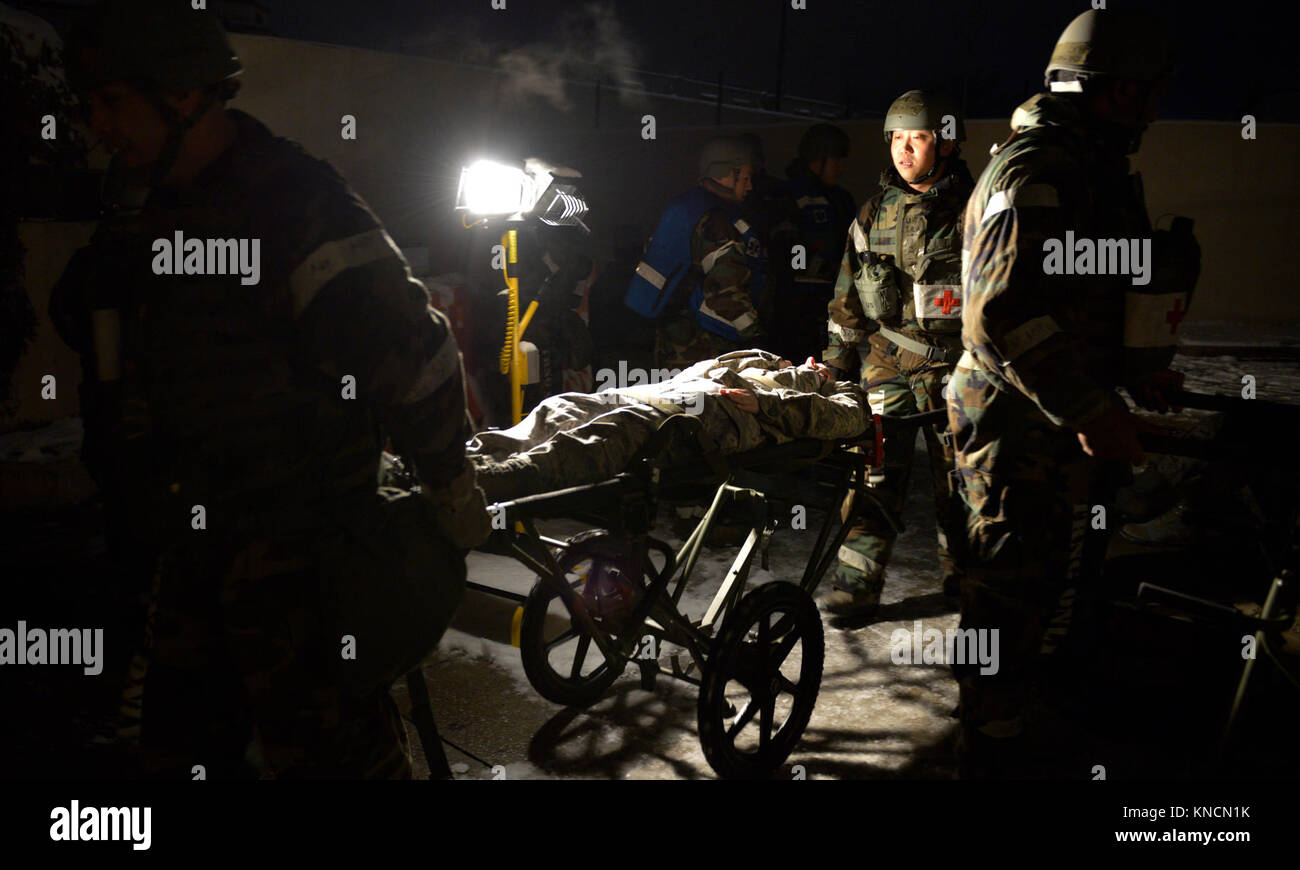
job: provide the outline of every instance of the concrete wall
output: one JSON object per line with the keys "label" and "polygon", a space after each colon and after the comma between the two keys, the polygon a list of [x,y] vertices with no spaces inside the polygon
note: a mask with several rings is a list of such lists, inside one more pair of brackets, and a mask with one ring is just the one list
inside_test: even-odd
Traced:
{"label": "concrete wall", "polygon": [[[712,105],[656,97],[625,103],[607,89],[598,96],[595,84],[566,84],[554,101],[527,94],[527,85],[489,70],[441,63],[428,59],[260,36],[236,35],[233,40],[248,70],[235,105],[261,118],[275,132],[298,140],[312,153],[333,162],[369,202],[403,247],[429,246],[431,273],[465,270],[470,240],[453,208],[459,169],[466,160],[492,151],[506,159],[534,154],[581,169],[598,250],[607,251],[617,230],[643,240],[653,227],[663,203],[693,182],[699,145],[721,130],[753,130],[764,137],[770,170],[781,174],[808,122],[726,109],[719,115]],[[1188,320],[1300,325],[1300,291],[1294,290],[1300,231],[1300,125],[1262,125],[1255,141],[1242,141],[1237,124],[1166,121],[1149,130],[1136,164],[1143,172],[1152,218],[1171,212],[1193,216],[1204,253],[1203,275]],[[16,378],[17,415],[0,421],[1,431],[74,413],[76,362],[45,320],[47,294],[70,255],[89,236],[89,226],[34,222],[24,225],[28,292],[42,323]],[[877,122],[844,122],[857,150],[843,183],[860,200],[871,194],[887,158]],[[965,152],[976,174],[985,166],[989,146],[1007,134],[1005,120],[969,122]],[[58,400],[39,400],[39,374],[59,374]],[[347,142],[340,137],[340,117],[356,116],[358,139]],[[642,139],[642,116],[656,116],[657,138]]]}
{"label": "concrete wall", "polygon": [[[598,240],[605,240],[616,225],[632,224],[648,235],[664,202],[692,181],[699,144],[718,131],[714,106],[662,98],[625,105],[606,89],[597,103],[594,85],[568,84],[563,112],[539,97],[519,97],[516,83],[490,70],[443,64],[427,59],[256,36],[238,36],[235,43],[249,70],[237,105],[264,119],[276,132],[299,140],[311,151],[336,163],[404,245],[430,244],[433,271],[461,269],[465,235],[451,209],[459,167],[464,160],[495,144],[506,156],[538,153],[581,170]],[[1242,140],[1236,123],[1158,122],[1147,134],[1135,164],[1143,173],[1152,218],[1171,212],[1193,216],[1204,253],[1204,271],[1189,319],[1300,324],[1300,295],[1288,283],[1297,270],[1297,238],[1300,234],[1300,125],[1262,125],[1255,141]],[[887,158],[877,122],[844,122],[857,150],[843,183],[860,200],[869,195]],[[781,173],[807,123],[796,120],[760,123],[768,116],[724,109],[722,129],[755,130],[765,138],[769,169]],[[1006,120],[971,121],[965,153],[976,175],[985,166],[989,146],[1006,136]],[[343,113],[358,117],[358,140],[345,142],[338,134]],[[657,139],[641,139],[641,116],[656,115]]]}

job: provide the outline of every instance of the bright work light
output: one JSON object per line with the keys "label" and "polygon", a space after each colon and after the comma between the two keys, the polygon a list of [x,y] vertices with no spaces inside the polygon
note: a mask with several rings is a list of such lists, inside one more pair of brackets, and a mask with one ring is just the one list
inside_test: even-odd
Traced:
{"label": "bright work light", "polygon": [[489,160],[479,160],[462,169],[455,208],[482,217],[504,217],[508,220],[519,221],[531,213],[544,223],[554,226],[578,226],[587,229],[581,218],[588,209],[580,193],[566,180],[582,176],[572,169],[552,166],[535,158],[528,158],[522,168]]}
{"label": "bright work light", "polygon": [[520,168],[486,160],[480,160],[462,169],[456,207],[478,215],[515,215],[529,211],[535,203],[537,192],[534,180]]}

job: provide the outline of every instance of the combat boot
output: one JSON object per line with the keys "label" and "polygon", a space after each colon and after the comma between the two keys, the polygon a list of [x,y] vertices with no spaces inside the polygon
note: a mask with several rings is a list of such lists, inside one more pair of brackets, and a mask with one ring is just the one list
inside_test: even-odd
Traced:
{"label": "combat boot", "polygon": [[868,617],[874,615],[878,609],[884,582],[883,574],[873,578],[867,578],[863,583],[847,582],[837,576],[835,584],[829,591],[820,596],[817,603],[821,610],[830,615],[842,617]]}

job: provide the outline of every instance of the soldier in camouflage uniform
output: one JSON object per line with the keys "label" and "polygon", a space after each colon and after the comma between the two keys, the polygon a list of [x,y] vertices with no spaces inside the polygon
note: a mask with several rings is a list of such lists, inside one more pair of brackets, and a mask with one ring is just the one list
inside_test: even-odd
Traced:
{"label": "soldier in camouflage uniform", "polygon": [[[837,183],[847,169],[850,147],[849,137],[842,129],[830,124],[816,124],[807,130],[800,141],[797,155],[787,167],[786,195],[793,207],[797,235],[792,241],[771,248],[771,261],[791,270],[791,281],[781,288],[773,303],[770,344],[772,351],[790,359],[820,358],[826,344],[826,309],[832,299],[840,265],[845,233],[856,211],[853,195]],[[798,256],[792,245],[800,245],[803,251]]]}
{"label": "soldier in camouflage uniform", "polygon": [[[1033,768],[1024,748],[1034,729],[1030,693],[1066,637],[1078,599],[1087,598],[1106,549],[1108,531],[1095,520],[1141,453],[1133,419],[1115,388],[1123,386],[1138,403],[1158,408],[1180,379],[1166,368],[1174,350],[1177,324],[1200,266],[1194,240],[1151,229],[1138,176],[1129,174],[1128,159],[1154,114],[1155,95],[1169,65],[1157,28],[1110,10],[1080,14],[1063,32],[1046,70],[1049,92],[1037,95],[1015,110],[1010,138],[996,149],[967,206],[964,234],[963,355],[952,377],[948,407],[963,498],[967,506],[968,575],[962,589],[962,629],[999,630],[1000,663],[996,673],[982,675],[974,664],[957,666],[962,724],[959,747],[963,775],[1013,775]],[[1145,285],[1129,274],[1063,274],[1044,255],[1069,232],[1077,239],[1154,240],[1151,281]]]}
{"label": "soldier in camouflage uniform", "polygon": [[[694,273],[681,282],[675,309],[664,314],[657,329],[655,358],[658,366],[671,369],[682,369],[700,360],[718,357],[728,352],[761,343],[763,329],[753,292],[754,262],[762,252],[748,249],[759,243],[754,235],[738,227],[738,210],[751,188],[756,155],[750,143],[739,137],[721,137],[706,144],[700,159],[699,186],[718,198],[719,205],[706,211],[690,235],[690,252]],[[704,309],[710,321],[731,335],[701,326],[699,310]],[[687,300],[697,286],[702,290],[702,302],[697,308]]]}
{"label": "soldier in camouflage uniform", "polygon": [[[403,726],[385,685],[361,697],[343,694],[336,678],[341,638],[325,636],[330,611],[322,596],[321,548],[375,503],[377,468],[385,434],[412,459],[438,520],[428,531],[464,549],[485,539],[491,527],[463,449],[468,432],[460,358],[446,318],[436,311],[375,216],[334,170],[244,113],[224,109],[242,69],[217,19],[184,3],[131,3],[99,7],[73,32],[68,53],[71,76],[88,103],[92,127],[152,189],[128,233],[120,227],[110,250],[82,254],[110,257],[116,268],[92,288],[64,288],[82,301],[80,335],[93,335],[91,372],[105,405],[117,411],[109,450],[125,470],[130,523],[159,547],[143,695],[142,742],[150,772],[188,778],[198,763],[212,776],[257,774],[268,777],[408,777],[411,763]],[[191,254],[203,259],[203,239],[259,240],[259,278],[207,261],[190,270]],[[178,237],[200,242],[185,246],[186,274],[174,274],[158,241]]]}
{"label": "soldier in camouflage uniform", "polygon": [[[883,129],[895,167],[881,175],[882,190],[865,205],[850,228],[830,310],[827,364],[852,376],[859,372],[874,414],[906,415],[944,408],[943,387],[960,353],[960,222],[973,182],[959,149],[965,128],[955,106],[941,96],[910,90],[891,104]],[[821,600],[824,610],[841,615],[868,615],[876,609],[897,533],[879,513],[868,512],[853,526],[839,552],[839,567],[831,589]],[[923,428],[935,495],[939,554],[944,590],[954,595],[962,573],[949,545],[947,529],[951,515],[952,441],[945,424]],[[896,517],[902,513],[914,454],[915,436],[911,433],[884,442],[883,468],[869,480],[885,505]]]}

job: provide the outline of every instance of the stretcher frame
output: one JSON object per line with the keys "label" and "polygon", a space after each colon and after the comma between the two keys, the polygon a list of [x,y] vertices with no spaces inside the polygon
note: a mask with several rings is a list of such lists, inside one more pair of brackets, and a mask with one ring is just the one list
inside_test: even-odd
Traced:
{"label": "stretcher frame", "polygon": [[[643,688],[652,688],[660,674],[698,687],[700,738],[708,763],[724,778],[769,777],[788,757],[806,726],[819,689],[824,651],[821,620],[812,596],[858,516],[876,509],[896,530],[902,526],[865,482],[867,469],[879,467],[884,436],[947,420],[945,410],[900,417],[874,416],[870,439],[835,442],[806,439],[728,456],[713,455],[676,468],[664,464],[665,449],[653,449],[613,479],[496,503],[491,509],[506,522],[480,550],[512,557],[539,577],[524,604],[520,648],[531,683],[549,700],[578,707],[594,703],[630,664],[638,667]],[[767,492],[735,483],[739,473],[781,474],[796,471],[810,474],[833,494],[799,582],[776,581],[745,590],[756,558],[766,564],[767,546],[776,527]],[[696,620],[685,616],[679,606],[709,535],[727,501],[747,502],[753,511],[752,525],[704,614]],[[642,587],[629,614],[616,623],[602,618],[568,577],[566,557],[610,560],[620,543],[635,551],[626,557],[640,564]],[[545,623],[545,610],[556,597],[563,605],[579,645],[567,682],[545,658],[567,631],[538,650],[528,627]],[[707,509],[677,551],[652,535],[660,503],[708,503]],[[562,517],[587,522],[604,533],[561,540],[540,534],[537,520]],[[643,655],[647,637],[652,651],[667,643],[683,648],[690,661],[682,667],[679,654],[664,671],[657,655]],[[692,438],[684,417],[673,417],[662,428],[656,443]],[[602,659],[600,679],[588,681],[579,673],[592,646]],[[738,711],[726,698],[726,686],[738,682],[751,693],[751,701]],[[737,747],[736,738],[757,716],[757,749]],[[796,644],[801,646],[799,681],[780,670]],[[789,716],[776,728],[776,702],[783,693],[791,696]],[[841,519],[839,507],[849,492],[856,494],[848,514]]]}
{"label": "stretcher frame", "polygon": [[[1229,604],[1151,582],[1139,583],[1134,601],[1110,601],[1111,606],[1142,612],[1156,617],[1194,623],[1234,637],[1253,636],[1255,647],[1296,690],[1300,690],[1300,680],[1282,661],[1277,652],[1284,644],[1282,636],[1295,622],[1300,602],[1300,503],[1290,505],[1290,516],[1276,526],[1285,538],[1273,541],[1272,577],[1268,585],[1259,614],[1252,616]],[[1248,466],[1267,465],[1272,457],[1257,452],[1249,441],[1240,439],[1242,431],[1293,431],[1300,422],[1300,406],[1225,396],[1202,394],[1179,390],[1169,395],[1170,406],[1223,413],[1225,428],[1209,440],[1144,433],[1139,437],[1144,449],[1150,452]],[[1258,655],[1245,659],[1218,742],[1217,757],[1222,762],[1234,742],[1234,732],[1256,669]]]}

